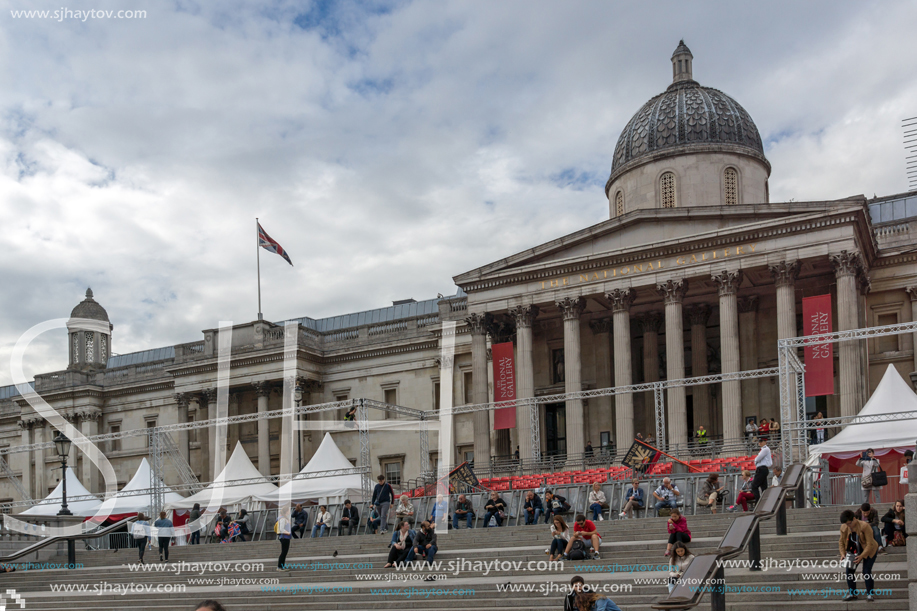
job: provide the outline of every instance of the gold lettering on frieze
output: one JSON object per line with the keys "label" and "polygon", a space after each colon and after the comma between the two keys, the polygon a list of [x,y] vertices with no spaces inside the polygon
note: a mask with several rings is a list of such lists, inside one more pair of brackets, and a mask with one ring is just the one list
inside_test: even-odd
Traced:
{"label": "gold lettering on frieze", "polygon": [[[611,278],[666,269],[665,260],[661,260],[647,261],[609,268],[600,271],[590,272],[541,281],[541,289],[555,289],[574,284],[578,284],[596,282]],[[713,260],[750,254],[755,254],[757,244],[750,243],[742,246],[704,251],[674,257],[667,262],[671,266],[681,266],[706,263]]]}

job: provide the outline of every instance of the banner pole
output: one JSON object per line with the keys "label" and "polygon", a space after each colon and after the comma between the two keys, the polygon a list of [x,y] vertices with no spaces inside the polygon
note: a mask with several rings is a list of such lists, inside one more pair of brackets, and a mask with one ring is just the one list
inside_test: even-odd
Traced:
{"label": "banner pole", "polygon": [[258,217],[256,217],[256,249],[257,271],[257,277],[258,309],[258,321],[263,320],[261,305],[260,269],[260,225]]}
{"label": "banner pole", "polygon": [[687,467],[692,471],[700,471],[700,468],[695,467],[676,458],[640,440],[635,439],[634,441],[646,447],[654,450],[678,463],[683,465]]}

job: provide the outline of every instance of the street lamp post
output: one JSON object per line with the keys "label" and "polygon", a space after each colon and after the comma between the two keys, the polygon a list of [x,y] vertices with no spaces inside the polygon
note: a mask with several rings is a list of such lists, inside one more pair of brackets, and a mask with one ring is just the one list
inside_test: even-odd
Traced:
{"label": "street lamp post", "polygon": [[[301,447],[302,433],[298,425],[295,428],[297,436],[298,456],[299,471],[301,471],[303,467],[302,462],[302,451]],[[303,393],[303,389],[298,383],[294,390],[294,396],[295,406],[298,408],[301,404]],[[296,417],[297,424],[300,417],[297,412]]]}
{"label": "street lamp post", "polygon": [[[72,443],[69,438],[59,431],[53,440],[62,465],[62,499],[61,508],[57,515],[60,516],[73,516],[72,512],[69,510],[67,502],[67,461]],[[75,566],[76,562],[75,555],[75,540],[72,538],[68,538],[67,543],[68,563],[71,568]]]}

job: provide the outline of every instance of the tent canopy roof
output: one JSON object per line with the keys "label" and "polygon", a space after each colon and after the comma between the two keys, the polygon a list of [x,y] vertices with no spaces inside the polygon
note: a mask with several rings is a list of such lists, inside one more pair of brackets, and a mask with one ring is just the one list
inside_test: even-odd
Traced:
{"label": "tent canopy roof", "polygon": [[[136,490],[149,490],[151,482],[151,468],[145,456],[131,480],[116,494],[102,503],[101,510],[111,515],[118,515],[132,513],[149,512],[152,504],[151,499],[151,494],[133,494]],[[164,490],[164,499],[165,503],[181,501],[184,497],[174,492],[166,486]]]}
{"label": "tent canopy roof", "polygon": [[[37,504],[18,515],[34,516],[56,516],[61,508],[64,481],[62,480],[48,496]],[[85,517],[94,515],[102,503],[98,498],[88,500],[72,501],[68,500],[68,508],[73,515]],[[68,499],[85,496],[91,496],[90,492],[83,486],[71,467],[67,467],[66,472],[67,493]]]}
{"label": "tent canopy roof", "polygon": [[[199,503],[203,511],[212,503],[221,506],[235,505],[248,502],[256,497],[276,491],[277,486],[272,483],[255,468],[240,442],[237,442],[235,449],[221,472],[209,486],[193,495],[178,501],[166,503],[165,509],[185,509],[192,508],[195,503]],[[254,480],[249,483],[240,485],[232,485],[233,480]],[[220,482],[227,485],[219,486]]]}
{"label": "tent canopy roof", "polygon": [[[917,420],[892,420],[883,422],[872,422],[845,426],[837,435],[824,443],[810,447],[808,464],[815,464],[820,456],[864,451],[868,448],[879,449],[910,447],[914,446],[917,435]],[[875,391],[859,413],[854,423],[864,416],[896,413],[917,412],[917,396],[901,376],[894,366],[890,364]]]}
{"label": "tent canopy roof", "polygon": [[[270,494],[262,496],[258,499],[267,502],[277,502],[289,493],[291,501],[312,500],[331,497],[347,497],[355,501],[362,500],[362,475],[356,474],[328,477],[318,477],[294,480],[285,484],[278,490]],[[330,433],[326,433],[319,447],[308,463],[299,473],[305,474],[346,469],[352,469],[353,465],[339,449]]]}

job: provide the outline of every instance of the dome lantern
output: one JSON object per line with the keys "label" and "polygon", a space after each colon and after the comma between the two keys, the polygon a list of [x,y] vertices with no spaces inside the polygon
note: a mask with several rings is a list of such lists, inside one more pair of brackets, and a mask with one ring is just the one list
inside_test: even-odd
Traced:
{"label": "dome lantern", "polygon": [[673,54],[671,59],[673,67],[673,83],[693,80],[692,69],[693,56],[690,50],[685,44],[682,39]]}
{"label": "dome lantern", "polygon": [[111,351],[111,333],[113,328],[106,311],[99,303],[94,300],[92,291],[89,287],[86,292],[85,299],[74,308],[67,323],[68,333],[68,342],[70,355],[68,369],[82,370],[89,369],[105,368]]}

